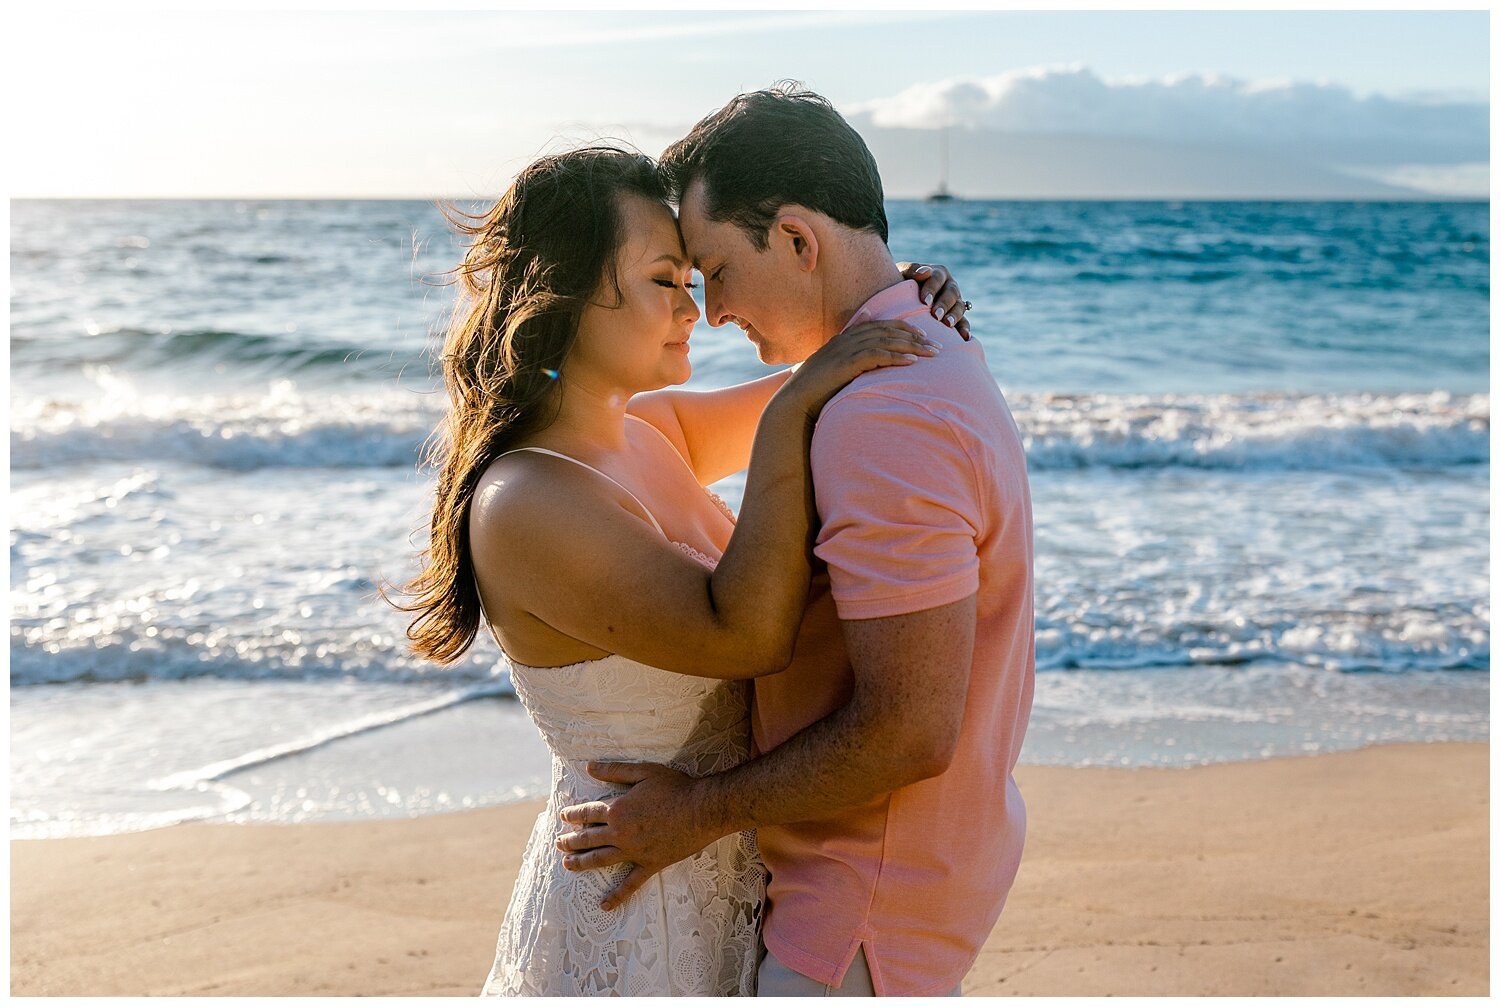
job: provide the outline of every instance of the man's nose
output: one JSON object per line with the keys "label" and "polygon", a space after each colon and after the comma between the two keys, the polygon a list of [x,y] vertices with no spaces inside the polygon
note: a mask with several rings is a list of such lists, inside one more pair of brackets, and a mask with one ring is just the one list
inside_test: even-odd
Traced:
{"label": "man's nose", "polygon": [[704,287],[705,319],[711,327],[719,327],[729,319],[729,313],[725,310],[722,298],[715,283],[705,282]]}

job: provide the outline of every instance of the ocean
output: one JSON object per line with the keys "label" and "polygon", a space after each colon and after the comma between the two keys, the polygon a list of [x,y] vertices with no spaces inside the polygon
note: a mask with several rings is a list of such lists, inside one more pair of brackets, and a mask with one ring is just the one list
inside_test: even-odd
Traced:
{"label": "ocean", "polygon": [[[551,778],[545,751],[511,692],[503,660],[487,637],[448,669],[406,654],[403,617],[377,591],[412,574],[432,481],[416,461],[444,406],[431,351],[452,299],[443,277],[460,255],[435,203],[418,201],[14,201],[11,205],[11,825],[14,838],[112,833],[187,821],[289,821],[428,814],[544,794]],[[1022,761],[1066,765],[1183,766],[1407,741],[1487,739],[1489,723],[1489,212],[1488,203],[891,202],[891,244],[896,256],[950,265],[974,307],[970,320],[1026,440],[1036,527],[1037,693]],[[698,325],[690,387],[717,387],[767,373],[739,331]],[[715,487],[737,507],[742,479]]]}

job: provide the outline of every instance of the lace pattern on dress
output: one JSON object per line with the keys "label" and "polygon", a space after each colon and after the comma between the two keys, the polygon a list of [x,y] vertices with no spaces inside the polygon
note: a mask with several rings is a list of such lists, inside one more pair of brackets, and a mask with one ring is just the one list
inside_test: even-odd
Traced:
{"label": "lace pattern on dress", "polygon": [[734,512],[724,500],[715,492],[705,487],[705,491],[709,497],[716,506],[732,523],[737,523],[737,518]]}
{"label": "lace pattern on dress", "polygon": [[712,569],[716,566],[716,561],[711,557],[685,542],[674,542],[672,544],[689,556],[706,566]]}

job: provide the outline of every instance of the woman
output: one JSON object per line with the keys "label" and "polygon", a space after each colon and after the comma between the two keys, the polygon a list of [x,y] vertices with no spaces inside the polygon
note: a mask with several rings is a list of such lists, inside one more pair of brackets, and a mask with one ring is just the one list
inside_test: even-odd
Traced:
{"label": "woman", "polygon": [[[451,400],[425,567],[415,582],[411,637],[418,652],[444,662],[461,655],[485,622],[510,660],[514,687],[554,754],[554,792],[532,831],[484,993],[504,995],[753,995],[764,872],[750,835],[732,835],[664,871],[626,905],[606,913],[598,903],[624,870],[567,872],[554,848],[560,807],[607,796],[618,789],[587,776],[589,759],[661,762],[695,775],[725,770],[748,756],[747,680],[787,665],[806,596],[812,504],[807,455],[813,422],[828,399],[857,374],[875,367],[909,365],[936,351],[915,329],[900,322],[873,322],[841,334],[797,369],[713,393],[654,392],[689,378],[688,338],[699,313],[690,293],[690,266],[649,158],[608,148],[590,148],[543,159],[528,167],[489,213],[463,228],[474,240],[460,269],[463,297],[444,346],[444,373]],[[749,470],[739,522],[704,486],[747,466]],[[938,303],[958,300],[948,288]]]}

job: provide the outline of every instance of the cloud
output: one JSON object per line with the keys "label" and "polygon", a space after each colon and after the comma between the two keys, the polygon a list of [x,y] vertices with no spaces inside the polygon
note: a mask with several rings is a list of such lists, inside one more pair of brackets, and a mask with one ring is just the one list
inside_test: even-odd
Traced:
{"label": "cloud", "polygon": [[[598,45],[618,46],[632,42],[768,34],[790,31],[834,30],[851,25],[913,20],[921,16],[910,12],[832,11],[793,11],[781,13],[762,12],[733,16],[725,14],[690,20],[671,13],[654,18],[639,11],[612,20],[578,15],[578,21],[560,23],[555,15],[503,15],[508,20],[531,16],[538,30],[509,32],[499,45],[506,48],[541,48]],[[493,48],[495,40],[487,40],[484,49]]]}
{"label": "cloud", "polygon": [[1412,166],[1488,162],[1488,104],[1481,102],[1425,97],[1358,96],[1338,83],[1282,80],[1244,81],[1217,74],[1192,74],[1156,79],[1128,78],[1107,82],[1082,65],[1017,70],[978,79],[954,79],[914,85],[896,95],[848,107],[851,115],[884,128],[936,128],[947,126],[1015,133],[1129,137],[1173,142],[1257,148],[1339,166]]}

